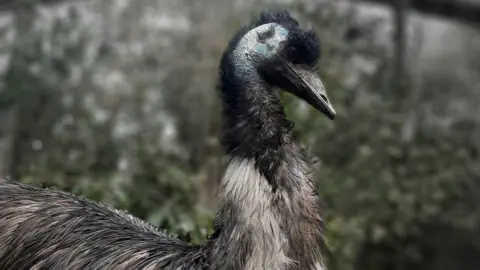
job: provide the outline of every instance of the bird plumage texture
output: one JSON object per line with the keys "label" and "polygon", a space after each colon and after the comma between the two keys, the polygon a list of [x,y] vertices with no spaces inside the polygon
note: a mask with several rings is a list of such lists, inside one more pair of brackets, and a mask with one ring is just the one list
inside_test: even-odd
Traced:
{"label": "bird plumage texture", "polygon": [[296,141],[293,130],[293,124],[286,118],[278,93],[278,88],[302,89],[305,84],[294,83],[285,76],[279,76],[290,66],[301,67],[302,71],[296,74],[313,73],[320,55],[318,40],[313,30],[304,31],[300,28],[299,23],[286,12],[274,13],[262,13],[260,17],[241,29],[230,42],[221,59],[220,68],[219,90],[223,107],[221,143],[229,160],[221,185],[220,193],[223,203],[215,219],[215,232],[204,245],[194,245],[179,240],[128,214],[71,194],[31,186],[9,179],[0,180],[0,269],[250,269],[323,269],[322,252],[324,246],[323,227],[319,201],[312,177],[310,159]]}
{"label": "bird plumage texture", "polygon": [[166,233],[158,230],[149,224],[130,215],[86,199],[62,192],[25,185],[13,180],[3,179],[0,184],[0,269],[138,269],[175,269],[180,266],[193,269],[200,269],[205,263],[205,257],[198,246],[192,245],[171,237]]}

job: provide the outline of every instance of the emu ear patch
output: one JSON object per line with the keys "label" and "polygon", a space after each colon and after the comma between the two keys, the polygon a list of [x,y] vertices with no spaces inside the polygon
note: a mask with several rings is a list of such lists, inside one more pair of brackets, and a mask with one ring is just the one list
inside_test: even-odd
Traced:
{"label": "emu ear patch", "polygon": [[266,55],[271,48],[269,48],[269,45],[264,43],[257,43],[253,48],[253,50],[257,53],[262,55]]}

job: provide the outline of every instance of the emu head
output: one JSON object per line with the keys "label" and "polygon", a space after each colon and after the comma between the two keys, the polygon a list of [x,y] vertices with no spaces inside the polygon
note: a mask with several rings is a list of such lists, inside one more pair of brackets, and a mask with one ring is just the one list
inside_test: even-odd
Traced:
{"label": "emu head", "polygon": [[[236,84],[228,76],[235,76],[248,86],[252,84],[265,84],[289,92],[306,101],[329,118],[334,119],[336,113],[329,100],[321,79],[316,73],[316,69],[320,54],[319,42],[313,29],[307,30],[300,28],[299,23],[286,12],[279,13],[262,13],[259,19],[239,31],[236,36],[230,43],[224,55],[221,66],[223,83]],[[229,73],[229,69],[233,69],[233,74]]]}

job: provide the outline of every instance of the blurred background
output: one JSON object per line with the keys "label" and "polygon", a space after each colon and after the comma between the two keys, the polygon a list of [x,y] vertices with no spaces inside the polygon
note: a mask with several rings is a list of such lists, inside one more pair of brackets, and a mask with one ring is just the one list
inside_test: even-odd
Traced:
{"label": "blurred background", "polygon": [[28,183],[75,193],[128,211],[187,240],[202,243],[211,232],[211,223],[218,206],[215,193],[223,169],[222,152],[218,143],[220,113],[216,89],[217,67],[223,49],[240,26],[265,9],[286,8],[304,24],[316,27],[322,43],[322,57],[319,70],[338,114],[334,122],[288,95],[282,96],[289,117],[296,123],[302,142],[318,160],[318,180],[325,205],[324,215],[328,225],[329,269],[348,270],[418,269],[437,270],[480,269],[480,46],[480,0],[366,0],[348,1],[332,0],[262,1],[244,0],[2,0],[0,5],[0,173]]}

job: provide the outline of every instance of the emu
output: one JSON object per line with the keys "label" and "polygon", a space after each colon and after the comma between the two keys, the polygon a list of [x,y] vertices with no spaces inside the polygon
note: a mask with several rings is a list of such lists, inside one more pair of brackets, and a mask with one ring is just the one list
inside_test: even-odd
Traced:
{"label": "emu", "polygon": [[315,70],[320,54],[318,40],[313,30],[305,30],[286,12],[263,13],[255,20],[240,29],[230,42],[221,59],[220,68],[219,90],[223,107],[221,142],[229,161],[220,188],[223,204],[215,219],[215,231],[203,245],[195,245],[181,241],[128,214],[71,194],[32,186],[8,179],[0,179],[0,269],[255,269],[324,269],[322,255],[325,245],[319,199],[312,179],[311,164],[306,153],[296,141],[292,123],[286,118],[279,96],[279,89],[288,91],[304,100],[333,120],[336,113],[329,101],[322,83]]}

